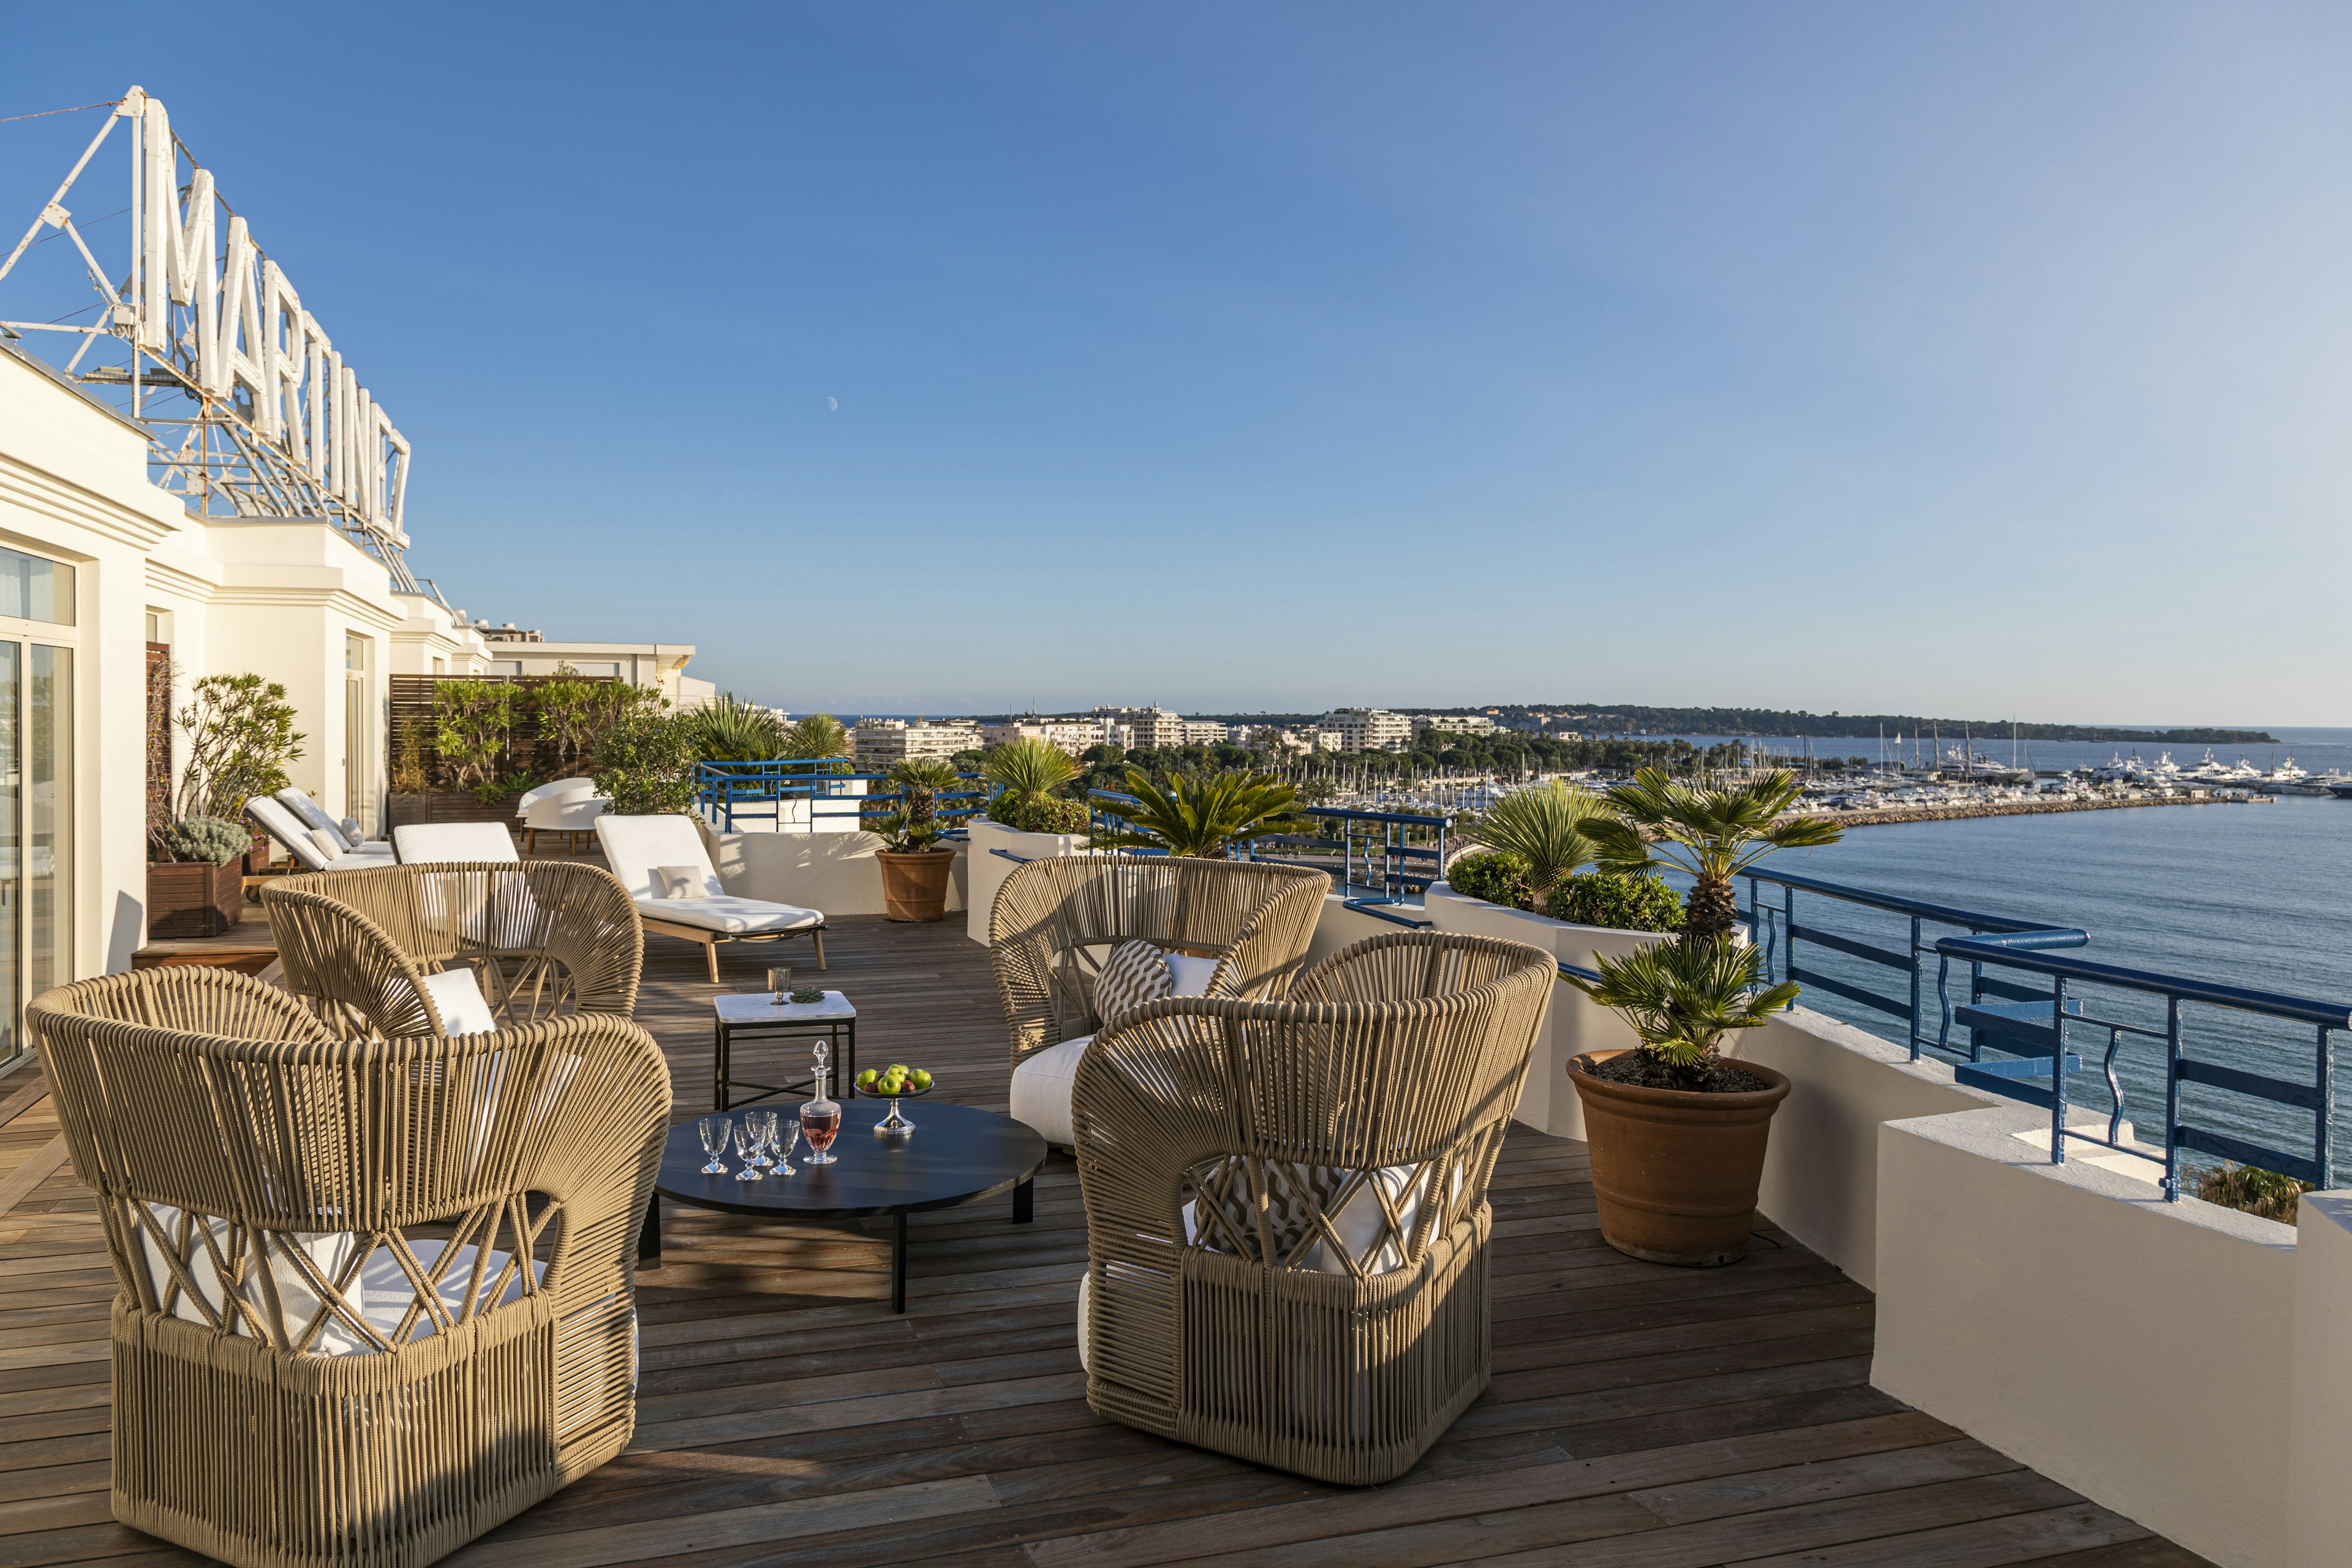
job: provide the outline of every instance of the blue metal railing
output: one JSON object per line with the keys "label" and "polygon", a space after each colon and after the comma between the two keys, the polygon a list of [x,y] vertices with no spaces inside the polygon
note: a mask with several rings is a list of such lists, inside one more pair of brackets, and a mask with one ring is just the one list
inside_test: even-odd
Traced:
{"label": "blue metal railing", "polygon": [[[2179,1155],[2184,1149],[2332,1187],[2332,1082],[2335,1033],[2352,1026],[2352,1006],[2144,971],[2048,952],[2063,944],[2032,940],[2059,933],[2030,932],[1993,939],[1950,937],[1938,940],[1938,993],[1944,996],[1950,963],[1964,960],[1978,973],[1988,964],[2048,976],[2047,1024],[2021,1007],[1995,1019],[1997,1040],[2040,1037],[2035,1055],[2012,1065],[2011,1096],[2047,1106],[2052,1114],[2051,1163],[2063,1163],[2067,1139],[2082,1140],[2145,1158],[2158,1158],[2121,1138],[2125,1092],[2116,1064],[2125,1041],[2162,1041],[2164,1052],[2163,1187],[2169,1201],[2180,1198]],[[2283,1078],[2189,1054],[2182,1011],[2184,1004],[2307,1025],[2315,1031],[2309,1079]],[[2309,1114],[2309,1153],[2282,1149],[2225,1132],[2193,1114],[2184,1092],[2193,1085]],[[2068,1124],[2064,1079],[2070,1070],[2069,1031],[2076,1026],[2106,1030],[2103,1065],[2113,1107],[2105,1136]],[[2165,1010],[2162,1029],[2088,1012],[2084,998],[2068,996],[2070,983],[2162,1000]],[[1943,1036],[1969,1013],[1945,997]],[[2047,1076],[2049,1088],[2026,1083],[2034,1076]]]}
{"label": "blue metal railing", "polygon": [[[1936,951],[1930,926],[1959,927],[1971,935],[2037,932],[2053,936],[2050,945],[2082,946],[2090,940],[2084,931],[2050,928],[2046,921],[1973,911],[1798,875],[1750,870],[1741,875],[1748,887],[1748,908],[1740,912],[1753,940],[1763,949],[1768,984],[1788,979],[1824,991],[1880,1015],[1905,1021],[1904,1042],[1916,1060],[1925,1046],[1944,1046],[1943,1037],[1926,1034],[1927,1000],[1922,981],[1921,960]],[[1799,892],[1902,917],[1907,923],[1907,942],[1901,948],[1883,946],[1798,920],[1796,897]],[[1902,991],[1889,994],[1798,962],[1798,942],[1801,941],[1874,966],[1902,973]],[[2017,1002],[2042,1001],[2047,994],[1984,976],[1979,964],[1971,968],[1970,1003],[1981,1003],[1989,996]],[[1778,906],[1763,902],[1761,888],[1767,884],[1780,890]]]}
{"label": "blue metal railing", "polygon": [[[707,762],[697,764],[696,806],[712,826],[725,831],[737,831],[739,817],[755,821],[765,816],[782,832],[793,804],[806,804],[805,832],[815,832],[819,819],[857,821],[887,815],[905,797],[903,792],[857,793],[850,785],[887,782],[887,773],[857,773],[850,758]],[[938,816],[951,821],[962,821],[985,809],[989,791],[979,789],[938,794]],[[975,781],[980,775],[966,773],[958,778]]]}
{"label": "blue metal railing", "polygon": [[[1744,872],[1748,899],[1741,918],[1764,952],[1769,980],[1791,979],[1901,1026],[1913,1060],[1929,1052],[1950,1063],[1959,1082],[2049,1110],[2052,1162],[2063,1163],[2068,1140],[2085,1142],[2162,1164],[2167,1198],[2179,1199],[2182,1151],[2257,1166],[2326,1186],[2332,1184],[2332,1079],[2335,1034],[2352,1026],[2352,1006],[2110,964],[2072,954],[2091,941],[2085,931],[1885,894],[1801,875]],[[2183,1034],[2185,1004],[2312,1027],[2310,1077],[2283,1077],[2193,1053]],[[2127,1045],[2162,1046],[2162,1143],[2124,1136],[2126,1093],[2120,1056]],[[2306,1149],[2281,1148],[2213,1125],[2229,1102],[2202,1100],[2208,1089],[2310,1118]],[[1887,946],[1800,919],[1798,894],[1900,917],[1908,926],[1906,943]],[[2082,1029],[2105,1035],[2097,1060],[2107,1099],[2105,1130],[2069,1125],[2066,1084],[2088,1065],[2075,1042]],[[2092,986],[2162,1004],[2162,1026],[2121,1016],[2129,1005],[2090,1007]],[[1853,962],[1839,975],[1802,961],[1800,942]],[[1866,976],[1888,970],[1901,974],[1895,988],[1874,989]],[[1932,1000],[1919,962],[1928,954],[1936,960]],[[1966,965],[1965,1000],[1955,997],[1955,963]],[[2271,1125],[2241,1113],[2239,1127]],[[1954,1038],[1955,1025],[1969,1031],[1965,1046]]]}

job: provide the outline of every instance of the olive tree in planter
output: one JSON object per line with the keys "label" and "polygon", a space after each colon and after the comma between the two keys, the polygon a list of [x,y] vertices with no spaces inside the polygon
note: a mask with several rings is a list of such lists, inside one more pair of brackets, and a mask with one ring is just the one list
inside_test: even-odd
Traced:
{"label": "olive tree in planter", "polygon": [[[194,682],[187,705],[175,717],[185,736],[186,758],[168,821],[152,826],[149,835],[149,915],[151,934],[214,935],[236,922],[235,900],[223,906],[217,895],[223,884],[242,891],[209,849],[196,847],[220,843],[217,833],[200,840],[174,833],[181,826],[200,820],[219,823],[238,838],[236,861],[257,843],[254,831],[240,826],[245,801],[288,787],[287,765],[301,757],[302,734],[293,728],[296,713],[282,685],[250,674],[209,676]],[[201,904],[227,909],[225,924],[192,911]],[[204,865],[211,880],[197,889],[197,864]],[[158,920],[171,923],[170,931],[157,930]],[[200,931],[188,928],[209,923],[218,928]]]}
{"label": "olive tree in planter", "polygon": [[943,919],[955,851],[938,843],[950,826],[938,815],[938,795],[953,789],[959,780],[952,764],[940,758],[915,758],[900,762],[888,770],[887,779],[900,796],[898,810],[866,823],[866,829],[883,839],[885,845],[876,855],[883,879],[886,919],[903,921],[929,921]]}
{"label": "olive tree in planter", "polygon": [[1602,1235],[1617,1250],[1653,1261],[1705,1267],[1736,1261],[1746,1249],[1773,1114],[1790,1089],[1788,1079],[1768,1067],[1721,1059],[1720,1042],[1732,1030],[1760,1026],[1800,994],[1793,982],[1765,989],[1760,950],[1737,942],[1733,878],[1779,849],[1835,843],[1841,831],[1824,818],[1782,817],[1801,792],[1786,771],[1739,781],[1712,777],[1679,782],[1656,770],[1644,770],[1604,797],[1617,814],[1589,827],[1601,866],[1622,872],[1673,867],[1694,878],[1679,936],[1616,960],[1594,954],[1598,979],[1570,982],[1628,1021],[1641,1044],[1633,1050],[1580,1055],[1567,1065],[1585,1117]]}

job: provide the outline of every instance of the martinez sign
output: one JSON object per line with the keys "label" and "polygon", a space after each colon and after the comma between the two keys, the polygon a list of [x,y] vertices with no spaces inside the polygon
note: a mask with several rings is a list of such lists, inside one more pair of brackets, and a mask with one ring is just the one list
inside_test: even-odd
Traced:
{"label": "martinez sign", "polygon": [[[225,500],[236,515],[330,515],[393,566],[397,586],[415,587],[401,562],[412,447],[340,354],[280,265],[256,244],[246,221],[218,199],[214,174],[187,157],[188,175],[163,103],[133,86],[0,269],[3,281],[44,226],[65,232],[79,249],[104,304],[97,326],[0,321],[15,338],[38,331],[80,333],[84,341],[65,370],[84,384],[130,388],[131,417],[148,426],[162,483],[200,503]],[[117,288],[78,232],[63,202],[100,146],[121,121],[130,125],[133,238],[129,270]],[[128,367],[100,364],[76,374],[86,353],[108,338],[130,348]]]}

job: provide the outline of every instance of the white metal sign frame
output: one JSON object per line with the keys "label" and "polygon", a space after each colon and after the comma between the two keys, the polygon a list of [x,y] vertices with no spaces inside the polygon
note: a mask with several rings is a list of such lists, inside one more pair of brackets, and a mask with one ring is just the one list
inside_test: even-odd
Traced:
{"label": "white metal sign frame", "polygon": [[[129,416],[148,428],[155,479],[201,515],[327,517],[388,566],[396,590],[420,592],[404,563],[404,504],[413,464],[410,446],[338,353],[280,267],[253,241],[246,220],[219,197],[214,180],[173,133],[163,102],[131,86],[0,267],[1,286],[45,228],[61,232],[79,250],[102,306],[95,324],[0,319],[0,337],[24,346],[79,339],[58,372],[81,385],[129,390]],[[131,147],[131,250],[127,272],[109,274],[74,224],[66,199],[120,124]]]}

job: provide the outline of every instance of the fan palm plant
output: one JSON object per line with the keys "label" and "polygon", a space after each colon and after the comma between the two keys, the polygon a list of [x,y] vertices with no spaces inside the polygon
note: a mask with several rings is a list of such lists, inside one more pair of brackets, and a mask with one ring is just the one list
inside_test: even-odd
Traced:
{"label": "fan palm plant", "polygon": [[1593,861],[1597,853],[1591,825],[1612,817],[1609,804],[1591,792],[1555,779],[1545,784],[1516,790],[1504,796],[1481,819],[1472,836],[1488,847],[1516,856],[1526,867],[1542,913],[1551,913],[1550,901],[1554,890],[1568,876]]}
{"label": "fan palm plant", "polygon": [[893,852],[919,852],[931,849],[951,826],[938,815],[938,795],[954,789],[960,779],[951,763],[941,758],[929,757],[904,760],[889,768],[887,778],[901,796],[898,810],[866,824]]}
{"label": "fan palm plant", "polygon": [[1125,831],[1096,837],[1097,847],[1154,847],[1178,857],[1227,858],[1235,841],[1262,836],[1303,831],[1309,824],[1295,814],[1298,805],[1296,789],[1267,775],[1227,773],[1194,780],[1180,775],[1164,790],[1140,770],[1129,769],[1127,781],[1133,801],[1105,801],[1103,810],[1127,826]]}
{"label": "fan palm plant", "polygon": [[982,766],[983,775],[1007,794],[1024,798],[1055,794],[1077,776],[1077,765],[1067,753],[1045,740],[1032,737],[1012,741],[990,752]]}
{"label": "fan palm plant", "polygon": [[785,731],[782,756],[794,759],[820,760],[843,758],[849,754],[850,743],[847,731],[838,720],[827,713],[811,713],[797,721]]}
{"label": "fan palm plant", "polygon": [[1683,935],[1685,942],[1728,937],[1738,922],[1734,878],[1778,849],[1831,845],[1843,837],[1841,829],[1824,817],[1780,817],[1802,795],[1793,774],[1780,769],[1749,780],[1708,773],[1678,782],[1658,769],[1642,769],[1632,783],[1614,786],[1603,796],[1615,816],[1592,819],[1583,830],[1594,844],[1597,860],[1608,869],[1627,870],[1672,867],[1692,877],[1695,884],[1686,900]]}
{"label": "fan palm plant", "polygon": [[1569,981],[1597,1002],[1618,1012],[1633,1027],[1644,1055],[1666,1069],[1673,1088],[1703,1090],[1717,1066],[1722,1037],[1733,1030],[1759,1027],[1794,1002],[1801,987],[1791,982],[1764,989],[1761,950],[1720,941],[1650,942],[1622,959],[1596,955],[1597,981],[1568,975]]}

